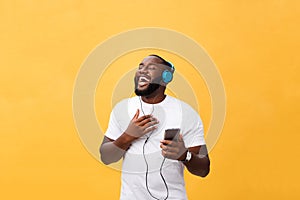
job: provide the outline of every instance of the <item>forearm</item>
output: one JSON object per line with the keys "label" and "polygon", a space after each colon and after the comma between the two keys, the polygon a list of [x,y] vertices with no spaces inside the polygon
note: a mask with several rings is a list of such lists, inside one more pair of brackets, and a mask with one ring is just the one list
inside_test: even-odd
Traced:
{"label": "forearm", "polygon": [[123,157],[126,152],[126,151],[130,146],[134,139],[134,138],[130,136],[125,133],[123,133],[118,139],[114,141],[110,141],[106,139],[106,142],[104,138],[104,140],[100,148],[101,161],[105,164],[110,164],[118,161]]}
{"label": "forearm", "polygon": [[105,164],[107,165],[118,161],[121,159],[126,151],[122,149],[121,149],[115,145],[114,144],[113,142],[108,142],[104,144],[103,144],[100,149],[101,161]]}
{"label": "forearm", "polygon": [[191,160],[187,162],[183,162],[184,164],[187,168],[189,172],[195,175],[203,177],[207,176],[210,170],[210,161],[208,156],[203,156],[196,154],[192,152],[192,156]]}

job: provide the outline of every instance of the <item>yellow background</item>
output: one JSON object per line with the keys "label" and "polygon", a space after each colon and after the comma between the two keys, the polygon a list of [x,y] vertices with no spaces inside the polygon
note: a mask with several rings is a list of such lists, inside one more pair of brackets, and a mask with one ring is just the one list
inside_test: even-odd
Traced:
{"label": "yellow background", "polygon": [[[191,37],[205,48],[218,67],[223,79],[227,96],[227,116],[222,134],[217,144],[210,153],[212,165],[210,175],[203,179],[187,174],[186,178],[188,195],[191,200],[198,199],[299,199],[300,138],[299,107],[300,98],[299,85],[299,34],[300,14],[298,1],[268,0],[243,1],[235,0],[186,1],[178,0],[147,1],[143,0],[111,1],[47,0],[49,1],[19,0],[14,1],[4,0],[0,2],[0,53],[1,57],[0,80],[0,113],[1,132],[0,147],[0,199],[119,199],[120,173],[101,164],[89,154],[81,143],[76,131],[72,115],[72,92],[76,76],[81,64],[95,46],[115,34],[134,28],[152,26],[173,29]],[[209,108],[204,111],[204,123],[209,124]]]}

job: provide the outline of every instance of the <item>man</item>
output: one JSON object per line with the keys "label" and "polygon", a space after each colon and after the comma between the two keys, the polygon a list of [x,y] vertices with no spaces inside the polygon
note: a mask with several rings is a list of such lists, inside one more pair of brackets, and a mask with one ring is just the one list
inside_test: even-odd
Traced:
{"label": "man", "polygon": [[[122,172],[122,177],[121,200],[135,200],[168,199],[184,200],[187,199],[183,175],[184,165],[191,174],[204,177],[209,173],[210,163],[204,139],[203,128],[202,122],[198,114],[187,104],[171,96],[165,95],[165,90],[168,83],[172,80],[175,69],[173,65],[158,55],[149,55],[140,63],[135,75],[135,92],[137,96],[132,98],[126,99],[118,103],[114,108],[111,114],[108,128],[100,148],[101,159],[103,163],[108,164],[119,161],[123,157]],[[166,130],[176,128],[181,134],[173,139],[168,140],[164,138]]]}

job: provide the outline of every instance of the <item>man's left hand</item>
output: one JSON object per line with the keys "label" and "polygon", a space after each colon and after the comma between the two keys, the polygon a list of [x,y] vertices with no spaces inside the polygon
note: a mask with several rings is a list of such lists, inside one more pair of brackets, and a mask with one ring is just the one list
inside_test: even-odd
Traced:
{"label": "man's left hand", "polygon": [[186,155],[188,149],[185,147],[182,135],[180,134],[177,140],[176,139],[172,140],[162,140],[160,146],[162,150],[162,155],[166,158],[167,158],[175,160],[182,161],[185,159]]}

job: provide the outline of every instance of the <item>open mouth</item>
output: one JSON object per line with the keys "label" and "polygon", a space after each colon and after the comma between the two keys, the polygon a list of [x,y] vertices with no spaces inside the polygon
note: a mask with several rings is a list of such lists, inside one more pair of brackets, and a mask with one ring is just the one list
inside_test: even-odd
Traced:
{"label": "open mouth", "polygon": [[144,76],[140,76],[142,77],[139,77],[138,81],[138,85],[139,87],[143,87],[149,84],[150,82],[150,78]]}

